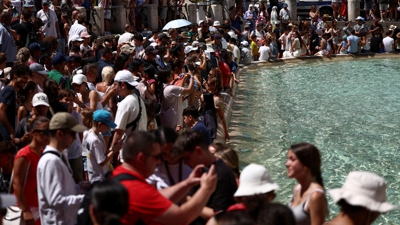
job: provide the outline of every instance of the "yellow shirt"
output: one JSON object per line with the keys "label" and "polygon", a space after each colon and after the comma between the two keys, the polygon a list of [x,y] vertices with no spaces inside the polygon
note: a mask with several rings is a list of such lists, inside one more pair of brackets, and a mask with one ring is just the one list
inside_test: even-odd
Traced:
{"label": "yellow shirt", "polygon": [[258,46],[256,42],[252,41],[250,45],[251,52],[252,56],[257,55],[258,55]]}

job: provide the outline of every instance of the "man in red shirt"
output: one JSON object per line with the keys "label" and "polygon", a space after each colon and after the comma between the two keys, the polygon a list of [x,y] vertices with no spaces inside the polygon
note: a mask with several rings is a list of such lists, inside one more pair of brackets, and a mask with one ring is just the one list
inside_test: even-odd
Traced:
{"label": "man in red shirt", "polygon": [[[170,225],[188,224],[199,216],[203,208],[216,188],[217,178],[213,165],[207,173],[202,173],[203,165],[196,167],[187,179],[173,186],[159,191],[155,188],[146,182],[146,178],[153,174],[155,169],[160,162],[161,158],[161,154],[160,145],[154,133],[141,131],[135,131],[130,134],[125,142],[122,154],[124,159],[124,163],[113,171],[113,176],[121,174],[129,174],[135,176],[137,180],[124,180],[120,182],[128,189],[129,197],[129,209],[127,215],[125,215],[122,221],[123,224],[134,224],[141,220],[146,224],[165,224]],[[200,183],[200,188],[192,198],[179,206],[172,202],[177,202],[187,196],[190,189]]]}

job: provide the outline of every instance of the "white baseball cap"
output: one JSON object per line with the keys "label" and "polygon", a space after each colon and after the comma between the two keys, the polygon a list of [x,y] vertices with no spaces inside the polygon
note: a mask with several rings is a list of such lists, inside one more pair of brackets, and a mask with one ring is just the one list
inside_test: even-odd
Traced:
{"label": "white baseball cap", "polygon": [[188,46],[186,48],[185,46],[184,52],[185,54],[189,54],[190,52],[195,51],[199,48],[198,47]]}
{"label": "white baseball cap", "polygon": [[32,106],[35,107],[41,105],[49,106],[49,103],[47,95],[44,93],[38,93],[34,95],[32,99]]}
{"label": "white baseball cap", "polygon": [[72,37],[71,35],[70,41],[83,41],[83,39],[78,35],[73,35]]}
{"label": "white baseball cap", "polygon": [[137,80],[136,82],[135,80],[132,74],[132,73],[127,70],[121,70],[119,71],[118,71],[114,79],[114,81],[119,82],[125,82],[133,86],[137,86],[138,84]]}
{"label": "white baseball cap", "polygon": [[85,75],[81,74],[77,74],[73,76],[72,84],[76,84],[81,85],[83,83],[87,83],[87,77]]}

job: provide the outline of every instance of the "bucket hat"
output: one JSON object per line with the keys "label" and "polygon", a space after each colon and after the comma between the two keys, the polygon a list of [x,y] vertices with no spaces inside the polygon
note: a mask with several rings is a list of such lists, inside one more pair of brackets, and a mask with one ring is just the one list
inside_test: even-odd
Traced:
{"label": "bucket hat", "polygon": [[331,196],[335,203],[339,202],[341,199],[345,200],[348,204],[356,206],[361,206],[373,211],[384,213],[395,209],[399,207],[386,201],[386,181],[381,177],[371,172],[361,171],[354,171],[350,172],[345,182],[341,188],[333,189],[327,191]]}
{"label": "bucket hat", "polygon": [[240,176],[240,181],[239,186],[237,190],[234,195],[234,197],[249,196],[267,193],[274,190],[276,190],[280,187],[275,183],[273,182],[267,170],[264,166],[256,164],[250,164],[244,168]]}

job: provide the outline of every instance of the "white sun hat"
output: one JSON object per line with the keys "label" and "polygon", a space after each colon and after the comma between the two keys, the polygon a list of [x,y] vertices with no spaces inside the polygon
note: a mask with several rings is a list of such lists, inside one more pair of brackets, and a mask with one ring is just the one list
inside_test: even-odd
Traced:
{"label": "white sun hat", "polygon": [[244,168],[240,175],[240,179],[239,186],[237,190],[234,195],[234,197],[250,196],[258,194],[262,194],[267,193],[274,190],[276,190],[280,187],[275,183],[273,182],[267,170],[264,166],[256,164],[250,164]]}
{"label": "white sun hat", "polygon": [[398,208],[398,206],[392,204],[386,201],[386,181],[381,177],[371,172],[361,171],[354,171],[350,172],[345,182],[341,188],[333,189],[327,191],[331,196],[335,203],[339,202],[342,198],[344,200],[349,204],[355,206],[361,206],[373,211],[384,213]]}

